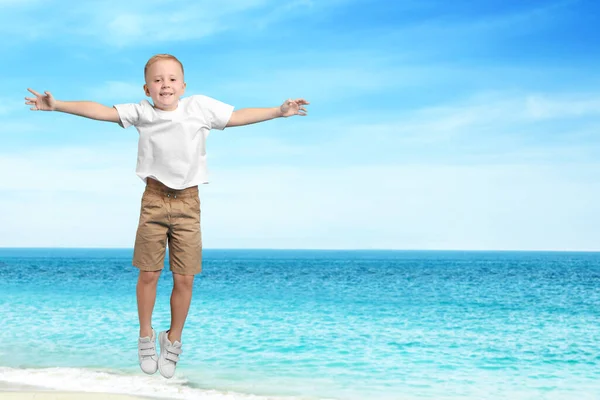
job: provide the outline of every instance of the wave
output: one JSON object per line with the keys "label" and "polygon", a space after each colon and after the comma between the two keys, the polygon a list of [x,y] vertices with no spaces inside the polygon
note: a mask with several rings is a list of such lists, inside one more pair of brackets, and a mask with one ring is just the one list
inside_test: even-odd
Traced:
{"label": "wave", "polygon": [[297,397],[275,397],[195,388],[185,379],[177,378],[166,380],[158,374],[150,376],[144,375],[130,375],[113,371],[94,370],[78,368],[18,368],[0,367],[0,382],[4,382],[9,386],[25,385],[60,391],[121,394],[158,398],[190,400],[200,398],[204,400],[287,400],[308,399]]}

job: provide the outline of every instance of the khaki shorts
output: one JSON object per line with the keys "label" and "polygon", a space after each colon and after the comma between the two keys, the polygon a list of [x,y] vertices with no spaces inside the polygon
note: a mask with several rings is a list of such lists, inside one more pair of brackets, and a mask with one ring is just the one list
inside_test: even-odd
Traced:
{"label": "khaki shorts", "polygon": [[202,246],[200,223],[200,202],[197,186],[179,190],[171,189],[156,180],[148,178],[146,188],[142,197],[140,216],[134,250],[133,265],[143,271],[158,271],[163,269],[167,243],[169,250],[169,262],[171,271],[178,274],[187,275],[194,275],[201,272]]}

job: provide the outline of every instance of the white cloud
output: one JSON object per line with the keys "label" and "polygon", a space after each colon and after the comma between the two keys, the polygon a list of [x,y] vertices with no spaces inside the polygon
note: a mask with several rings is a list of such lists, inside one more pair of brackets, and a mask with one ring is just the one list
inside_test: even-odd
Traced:
{"label": "white cloud", "polygon": [[279,68],[274,66],[265,72],[256,72],[253,79],[232,80],[216,85],[220,93],[226,96],[242,98],[247,101],[262,102],[284,100],[289,97],[304,97],[315,103],[327,103],[334,100],[341,102],[362,95],[405,85],[411,85],[409,75],[395,69],[379,68],[370,69],[363,66],[335,66],[324,68],[312,68],[307,66],[303,68],[283,67]]}
{"label": "white cloud", "polygon": [[[159,42],[179,41],[203,38],[225,30],[241,28],[236,20],[246,12],[264,8],[269,2],[265,0],[250,0],[242,1],[228,0],[220,1],[217,8],[212,1],[197,1],[193,2],[178,0],[163,2],[133,0],[126,2],[114,0],[89,0],[84,3],[66,2],[55,4],[42,3],[35,11],[39,14],[45,13],[47,17],[40,22],[40,18],[33,19],[31,10],[24,7],[28,13],[16,13],[11,15],[11,19],[0,19],[6,29],[30,39],[48,39],[52,37],[70,35],[71,39],[92,37],[103,43],[121,47],[144,44],[150,45]],[[17,2],[10,1],[11,6]],[[36,3],[32,1],[26,5]]]}
{"label": "white cloud", "polygon": [[[102,32],[102,37],[114,45],[121,46],[137,45],[141,41],[149,43],[179,41],[203,38],[224,30],[225,25],[216,20],[201,17],[193,10],[184,10],[174,15],[165,15],[161,13],[126,13],[118,14],[106,21],[106,27]],[[84,35],[101,36],[98,28],[81,31]]]}
{"label": "white cloud", "polygon": [[24,91],[25,95],[21,98],[24,100],[18,100],[14,98],[0,97],[0,118],[13,115],[14,112],[26,110],[30,107],[25,104],[25,100],[24,98],[26,94],[28,98],[33,96],[28,92]]}
{"label": "white cloud", "polygon": [[104,83],[104,85],[89,89],[90,96],[96,101],[110,101],[133,102],[139,102],[141,99],[146,97],[142,87],[144,83],[140,77],[140,83],[133,83],[118,81],[108,81]]}
{"label": "white cloud", "polygon": [[0,6],[7,7],[19,7],[28,6],[32,4],[39,3],[43,0],[0,0]]}
{"label": "white cloud", "polygon": [[[404,166],[383,165],[347,168],[299,169],[258,168],[247,171],[229,171],[218,177],[219,187],[225,186],[223,194],[209,197],[205,206],[212,211],[204,220],[221,240],[243,241],[253,238],[282,247],[295,241],[309,247],[331,247],[335,243],[342,247],[369,248],[385,247],[381,243],[394,248],[540,249],[561,248],[596,248],[600,232],[593,224],[599,218],[593,199],[600,191],[600,183],[593,179],[571,181],[579,167],[558,167],[518,165],[484,166],[410,165]],[[599,164],[584,167],[598,172]]]}
{"label": "white cloud", "polygon": [[[600,250],[600,206],[595,200],[600,196],[599,163],[584,165],[485,165],[457,166],[439,164],[421,165],[355,165],[351,167],[244,167],[212,170],[212,184],[202,188],[204,242],[206,247],[352,248],[447,249],[509,249]],[[0,155],[0,166],[3,194],[0,198],[0,209],[7,210],[0,228],[0,246],[54,246],[131,247],[139,211],[139,197],[143,188],[132,167],[136,149],[108,148],[41,149],[13,156]]]}
{"label": "white cloud", "polygon": [[553,119],[600,115],[600,97],[596,95],[592,96],[571,97],[563,96],[555,98],[545,95],[532,95],[527,98],[525,109],[528,115],[536,119]]}
{"label": "white cloud", "polygon": [[528,107],[533,94],[526,93],[500,93],[474,96],[442,106],[380,111],[370,109],[350,114],[319,110],[320,104],[309,106],[309,116],[301,119],[281,120],[243,128],[243,132],[234,129],[212,135],[210,145],[211,156],[221,165],[270,165],[284,162],[294,165],[330,166],[335,165],[351,166],[360,163],[392,163],[397,165],[443,163],[460,165],[561,163],[584,162],[597,159],[600,143],[598,115],[600,111],[591,106],[600,101],[597,95],[589,93],[571,94],[535,94],[553,107],[552,113],[542,118]]}
{"label": "white cloud", "polygon": [[134,169],[136,157],[135,148],[125,148],[115,145],[105,145],[100,148],[95,146],[87,147],[37,147],[17,154],[11,153],[0,153],[0,166],[2,186],[1,190],[25,192],[29,191],[97,193],[105,191],[107,187],[121,191],[125,190],[131,186],[129,177]]}
{"label": "white cloud", "polygon": [[39,132],[43,130],[43,127],[40,127],[39,124],[36,124],[30,121],[19,121],[15,119],[11,119],[7,121],[0,120],[0,134],[13,135],[20,135],[24,133],[31,132]]}
{"label": "white cloud", "polygon": [[[502,37],[517,36],[541,30],[554,23],[560,18],[562,12],[574,2],[568,0],[562,1],[547,2],[540,6],[535,5],[525,6],[515,11],[504,12],[500,11],[491,12],[487,15],[479,15],[476,19],[471,15],[462,15],[460,8],[431,13],[428,18],[415,19],[412,23],[401,26],[395,30],[390,39],[399,39],[404,43],[420,38],[418,42],[434,40],[454,47],[458,38],[470,38],[469,45],[475,45],[481,41],[494,37],[501,33]],[[441,6],[435,2],[428,2],[422,7],[435,9]]]}
{"label": "white cloud", "polygon": [[[292,12],[296,17],[298,13],[303,13],[311,9],[316,6],[315,2],[311,0],[292,0],[280,4],[276,4],[266,13],[258,18],[254,23],[259,28],[263,29],[272,24],[286,18]],[[319,5],[325,5],[326,2],[319,2]]]}

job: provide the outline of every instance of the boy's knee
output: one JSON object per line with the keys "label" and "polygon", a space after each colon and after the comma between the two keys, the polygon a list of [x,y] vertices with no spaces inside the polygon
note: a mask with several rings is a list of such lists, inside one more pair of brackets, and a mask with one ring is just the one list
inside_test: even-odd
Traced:
{"label": "boy's knee", "polygon": [[139,282],[146,285],[156,284],[157,283],[160,276],[161,271],[140,271],[139,278]]}
{"label": "boy's knee", "polygon": [[175,273],[173,275],[173,279],[175,288],[179,289],[188,290],[192,290],[193,286],[194,279],[194,275],[183,275]]}

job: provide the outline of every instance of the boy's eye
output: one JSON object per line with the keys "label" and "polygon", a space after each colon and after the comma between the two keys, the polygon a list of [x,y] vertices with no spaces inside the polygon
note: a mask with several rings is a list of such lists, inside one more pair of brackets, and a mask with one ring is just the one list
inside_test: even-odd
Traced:
{"label": "boy's eye", "polygon": [[171,78],[171,81],[176,81],[176,79],[175,78]]}
{"label": "boy's eye", "polygon": [[157,79],[153,82],[159,82],[161,80]]}

